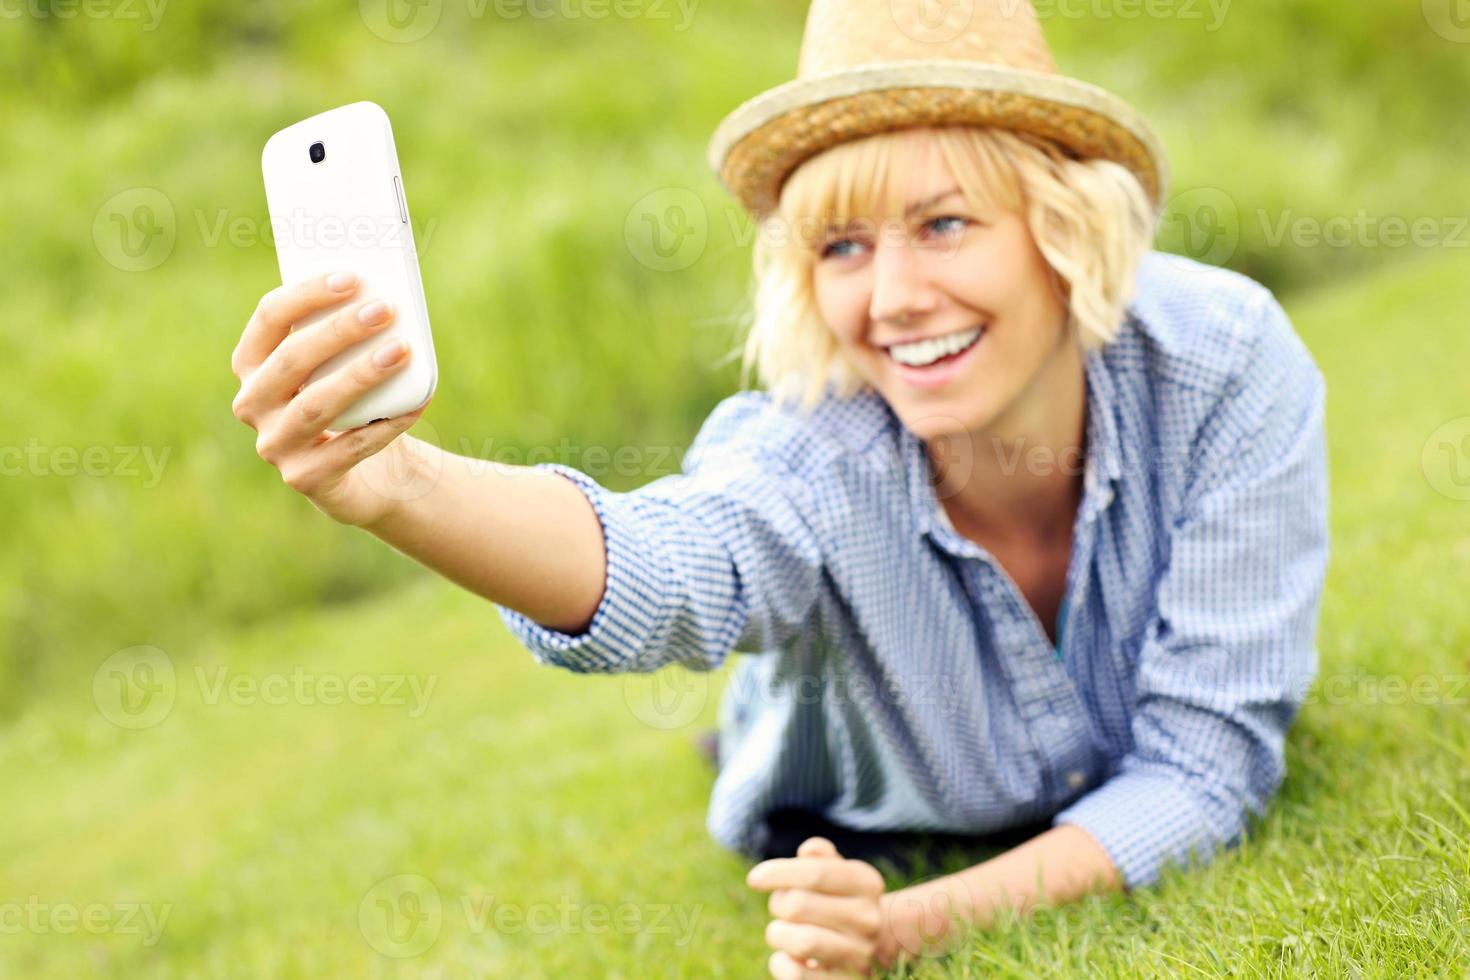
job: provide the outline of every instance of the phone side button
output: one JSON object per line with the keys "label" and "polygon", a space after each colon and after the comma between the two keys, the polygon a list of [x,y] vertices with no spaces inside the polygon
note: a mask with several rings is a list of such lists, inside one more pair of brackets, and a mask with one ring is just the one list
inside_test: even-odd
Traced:
{"label": "phone side button", "polygon": [[395,196],[402,224],[408,222],[406,206],[401,185],[400,177],[396,176],[393,179]]}

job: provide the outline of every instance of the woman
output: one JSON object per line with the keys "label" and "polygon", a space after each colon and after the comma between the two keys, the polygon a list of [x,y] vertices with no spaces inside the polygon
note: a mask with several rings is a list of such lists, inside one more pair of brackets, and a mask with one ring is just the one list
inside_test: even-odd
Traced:
{"label": "woman", "polygon": [[[1283,739],[1316,668],[1314,634],[1328,550],[1323,379],[1274,298],[1250,279],[1148,251],[1167,181],[1165,160],[1145,122],[1112,95],[1057,74],[1029,3],[953,3],[938,23],[904,0],[816,0],[810,12],[798,79],[739,107],[716,132],[711,158],[731,193],[762,222],[756,248],[757,303],[745,355],[764,386],[724,400],[703,426],[681,473],[622,495],[561,464],[487,468],[403,435],[419,413],[334,435],[322,423],[403,364],[392,344],[348,370],[301,389],[316,364],[388,323],[393,311],[358,295],[351,272],[277,289],[263,299],[235,351],[236,415],[259,431],[258,452],[330,517],[360,526],[494,603],[538,660],[577,671],[647,671],[675,662],[710,670],[743,649],[721,712],[720,760],[708,825],[721,844],[768,859],[750,871],[750,886],[771,893],[770,972],[779,978],[861,972],[943,939],[952,916],[984,926],[1004,902],[1020,909],[1153,882],[1165,866],[1237,841],[1283,778]],[[895,831],[979,835],[1050,824],[996,859],[886,896],[879,872],[835,847],[874,857]],[[317,308],[347,303],[325,327],[289,334],[290,324]]]}

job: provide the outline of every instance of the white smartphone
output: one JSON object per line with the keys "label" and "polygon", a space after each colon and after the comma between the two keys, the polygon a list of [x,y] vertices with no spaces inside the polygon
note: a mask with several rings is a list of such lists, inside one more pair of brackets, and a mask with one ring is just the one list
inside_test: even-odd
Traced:
{"label": "white smartphone", "polygon": [[[283,284],[338,270],[353,270],[361,279],[349,302],[383,299],[393,302],[397,315],[390,326],[327,360],[307,379],[309,384],[396,336],[410,347],[409,362],[336,418],[329,427],[341,431],[411,412],[427,403],[437,384],[437,366],[406,198],[389,119],[379,106],[366,100],[323,112],[278,131],[267,141],[261,158],[273,235]],[[292,327],[296,331],[330,316],[345,303],[311,315]]]}

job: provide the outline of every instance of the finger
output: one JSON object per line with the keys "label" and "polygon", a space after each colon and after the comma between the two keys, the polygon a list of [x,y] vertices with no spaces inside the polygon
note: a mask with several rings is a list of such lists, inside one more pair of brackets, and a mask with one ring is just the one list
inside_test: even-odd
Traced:
{"label": "finger", "polygon": [[421,414],[421,410],[395,418],[379,420],[354,430],[340,433],[318,447],[307,451],[301,460],[282,468],[282,479],[295,490],[310,495],[329,480],[334,479],[364,460],[381,451],[399,435],[411,428]]}
{"label": "finger", "polygon": [[797,857],[828,858],[837,858],[841,856],[835,846],[830,840],[822,837],[812,837],[803,842],[797,850]]}
{"label": "finger", "polygon": [[860,972],[853,971],[837,972],[826,970],[815,959],[806,965],[781,950],[772,954],[768,960],[768,969],[772,977],[778,980],[845,980],[849,978],[863,976]]}
{"label": "finger", "polygon": [[884,893],[885,884],[881,874],[867,862],[843,859],[809,858],[795,858],[767,860],[753,867],[746,877],[748,886],[759,891],[772,891],[779,888],[802,889],[836,895],[863,895],[875,897]]}
{"label": "finger", "polygon": [[236,376],[243,379],[256,369],[290,332],[292,324],[318,310],[349,298],[359,285],[358,277],[350,271],[340,271],[307,279],[271,290],[260,300],[232,354],[231,365]]}
{"label": "finger", "polygon": [[344,349],[385,328],[393,321],[395,312],[391,303],[381,300],[373,300],[345,308],[327,319],[290,334],[270,353],[262,364],[245,378],[235,401],[234,410],[237,417],[246,420],[263,415],[272,408],[289,401],[321,364]]}
{"label": "finger", "polygon": [[815,959],[826,969],[864,970],[871,965],[874,943],[824,927],[774,920],[768,924],[765,937],[767,944],[775,950],[786,952],[800,963]]}
{"label": "finger", "polygon": [[398,338],[393,338],[347,362],[343,367],[306,386],[288,403],[279,423],[277,432],[278,448],[287,449],[309,443],[322,433],[336,417],[360,399],[364,394],[404,367],[409,360],[407,343]]}
{"label": "finger", "polygon": [[785,921],[822,926],[858,936],[876,937],[881,926],[881,914],[878,903],[867,897],[836,896],[798,889],[781,889],[772,893],[767,905],[771,917]]}

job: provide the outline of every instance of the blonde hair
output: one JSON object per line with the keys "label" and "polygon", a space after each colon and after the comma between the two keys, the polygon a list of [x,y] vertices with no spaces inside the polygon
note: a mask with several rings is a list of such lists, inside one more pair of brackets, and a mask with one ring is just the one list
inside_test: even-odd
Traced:
{"label": "blonde hair", "polygon": [[[1121,165],[1101,159],[1077,159],[1052,141],[1025,133],[969,125],[929,128],[945,161],[972,207],[1010,210],[1023,216],[1038,249],[1054,272],[1066,296],[1070,326],[1077,330],[1084,350],[1100,347],[1116,338],[1139,261],[1151,246],[1159,215],[1136,177]],[[802,163],[784,183],[778,207],[762,221],[755,240],[753,318],[743,347],[742,376],[748,387],[751,370],[775,398],[811,409],[830,387],[841,397],[849,397],[864,385],[842,356],[816,305],[811,278],[821,244],[820,228],[839,226],[876,214],[892,193],[890,176],[909,171],[918,152],[917,129],[904,129],[839,144]]]}

